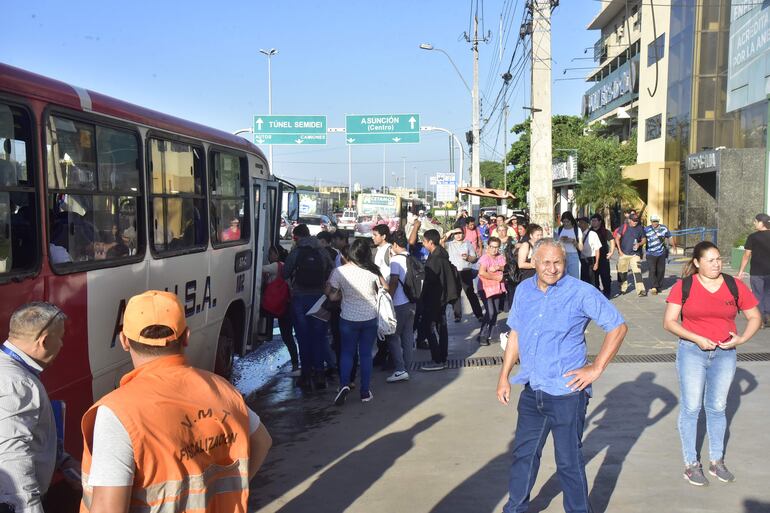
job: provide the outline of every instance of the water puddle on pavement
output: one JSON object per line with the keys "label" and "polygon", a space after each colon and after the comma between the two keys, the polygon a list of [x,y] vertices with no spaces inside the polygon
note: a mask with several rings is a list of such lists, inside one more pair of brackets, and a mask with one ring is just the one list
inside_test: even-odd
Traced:
{"label": "water puddle on pavement", "polygon": [[259,348],[236,360],[233,371],[232,382],[243,395],[248,406],[256,412],[268,428],[275,444],[296,442],[305,440],[307,432],[314,427],[326,424],[340,412],[330,404],[333,396],[332,391],[336,389],[336,383],[330,381],[328,389],[304,394],[296,384],[297,379],[289,375],[290,368],[288,353],[282,341],[275,340],[262,344]]}

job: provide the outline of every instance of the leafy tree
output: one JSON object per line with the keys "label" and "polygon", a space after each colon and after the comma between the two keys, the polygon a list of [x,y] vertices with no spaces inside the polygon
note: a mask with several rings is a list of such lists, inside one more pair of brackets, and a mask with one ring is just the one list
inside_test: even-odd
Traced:
{"label": "leafy tree", "polygon": [[[578,160],[578,175],[581,180],[584,173],[594,170],[601,166],[619,170],[622,166],[636,163],[636,134],[634,133],[628,142],[620,142],[617,137],[607,136],[600,127],[590,127],[585,119],[577,116],[561,115],[553,115],[552,120],[552,148],[554,160],[565,158],[571,153],[576,153]],[[512,144],[507,155],[507,162],[514,165],[514,172],[509,174],[508,189],[523,203],[529,189],[531,122],[528,118],[524,122],[513,126],[511,132],[518,135],[518,140]]]}
{"label": "leafy tree", "polygon": [[610,227],[610,208],[619,203],[623,205],[632,205],[640,200],[639,194],[633,184],[633,180],[622,176],[622,171],[620,167],[600,166],[595,169],[582,174],[575,201],[582,206],[587,206],[596,212],[601,212],[605,221],[605,226]]}

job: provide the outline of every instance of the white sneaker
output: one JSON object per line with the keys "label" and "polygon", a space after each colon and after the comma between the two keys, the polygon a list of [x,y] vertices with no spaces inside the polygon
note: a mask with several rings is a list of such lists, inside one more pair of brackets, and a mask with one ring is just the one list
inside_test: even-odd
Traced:
{"label": "white sneaker", "polygon": [[386,382],[391,383],[402,381],[406,381],[410,379],[408,372],[404,371],[397,371],[387,378],[386,377]]}

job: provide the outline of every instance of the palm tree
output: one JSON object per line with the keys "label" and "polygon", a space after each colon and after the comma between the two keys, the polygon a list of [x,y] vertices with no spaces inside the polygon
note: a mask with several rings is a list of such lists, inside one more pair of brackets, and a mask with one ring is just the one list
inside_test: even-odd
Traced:
{"label": "palm tree", "polygon": [[581,177],[576,196],[576,202],[582,206],[587,206],[596,212],[601,212],[605,220],[605,226],[610,227],[610,207],[616,204],[627,205],[640,202],[640,197],[633,185],[633,180],[623,177],[621,167],[613,168],[601,166],[585,173]]}

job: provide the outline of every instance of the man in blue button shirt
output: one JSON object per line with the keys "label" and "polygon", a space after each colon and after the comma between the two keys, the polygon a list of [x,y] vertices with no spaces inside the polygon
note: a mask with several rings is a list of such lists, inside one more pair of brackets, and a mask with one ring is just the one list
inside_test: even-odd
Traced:
{"label": "man in blue button shirt", "polygon": [[[550,431],[553,435],[557,471],[564,493],[564,508],[567,513],[587,513],[591,511],[581,445],[585,416],[592,383],[599,378],[622,344],[627,328],[618,310],[593,286],[565,274],[566,254],[563,244],[551,238],[544,238],[535,244],[532,260],[537,274],[518,285],[508,320],[510,331],[497,388],[498,400],[505,405],[509,404],[512,384],[524,384],[518,403],[518,415],[509,485],[509,500],[504,509],[504,513],[521,513],[527,510],[531,491],[536,479],[543,447]],[[584,333],[586,327],[593,319],[606,333],[601,349],[593,363],[587,363],[587,350]],[[510,373],[517,360],[520,364],[520,372],[508,381]]]}

